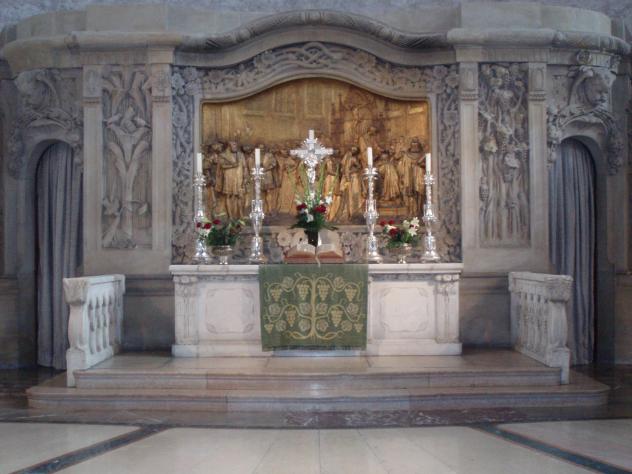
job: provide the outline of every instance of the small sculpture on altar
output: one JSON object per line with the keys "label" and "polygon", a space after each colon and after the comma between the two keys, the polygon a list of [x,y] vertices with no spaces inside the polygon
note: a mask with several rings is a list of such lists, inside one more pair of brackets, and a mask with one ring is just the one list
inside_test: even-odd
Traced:
{"label": "small sculpture on altar", "polygon": [[421,214],[423,200],[425,195],[425,184],[424,180],[425,172],[425,167],[424,148],[422,143],[419,138],[415,137],[411,141],[410,145],[406,154],[412,163],[412,198],[411,203],[413,207],[408,210],[409,215],[415,216]]}
{"label": "small sculpture on altar", "polygon": [[392,205],[392,204],[399,205],[400,195],[400,187],[399,178],[395,161],[396,159],[394,150],[388,149],[382,149],[377,164],[378,171],[381,179],[380,194],[380,199]]}

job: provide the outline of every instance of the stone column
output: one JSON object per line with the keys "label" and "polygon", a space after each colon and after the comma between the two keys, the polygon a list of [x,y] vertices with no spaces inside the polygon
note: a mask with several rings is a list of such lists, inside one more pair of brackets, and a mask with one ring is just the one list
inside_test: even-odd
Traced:
{"label": "stone column", "polygon": [[530,62],[528,72],[528,105],[529,123],[530,197],[529,201],[531,221],[530,235],[534,261],[532,266],[545,270],[549,265],[549,249],[548,245],[549,233],[548,220],[549,216],[548,209],[547,122],[546,85],[547,69],[546,63]]}
{"label": "stone column", "polygon": [[83,65],[83,90],[84,138],[83,143],[84,162],[83,181],[84,188],[83,199],[83,245],[85,258],[89,259],[100,250],[100,238],[102,234],[101,221],[101,205],[100,198],[103,194],[102,185],[103,135],[102,126],[103,116],[101,99],[102,95],[102,66],[96,65]]}
{"label": "stone column", "polygon": [[153,230],[153,248],[165,257],[166,265],[171,261],[172,210],[172,108],[171,85],[171,64],[173,60],[173,49],[157,49],[149,51],[149,55],[152,95],[152,153],[153,171],[152,194],[154,203],[162,203],[159,207],[154,204],[154,212],[152,216]]}
{"label": "stone column", "polygon": [[478,245],[478,210],[479,200],[477,195],[479,175],[478,167],[479,155],[478,132],[478,62],[461,62],[459,66],[459,75],[460,79],[459,94],[461,142],[461,149],[462,217],[462,245],[463,261],[467,269],[473,265],[473,253]]}

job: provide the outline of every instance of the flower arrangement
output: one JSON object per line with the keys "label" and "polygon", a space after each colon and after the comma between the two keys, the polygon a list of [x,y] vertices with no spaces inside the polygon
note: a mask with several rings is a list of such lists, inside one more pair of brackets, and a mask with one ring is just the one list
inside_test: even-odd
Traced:
{"label": "flower arrangement", "polygon": [[382,228],[382,234],[386,236],[388,240],[387,244],[387,248],[395,248],[407,244],[412,245],[416,243],[418,239],[419,223],[419,218],[415,217],[413,219],[407,220],[403,220],[400,224],[396,224],[393,220],[387,221],[382,221],[379,223]]}
{"label": "flower arrangement", "polygon": [[297,222],[290,228],[304,228],[309,238],[309,233],[313,233],[317,234],[321,229],[335,230],[336,228],[327,221],[327,216],[328,208],[332,202],[332,195],[323,196],[324,172],[324,167],[321,166],[319,181],[315,190],[314,197],[310,196],[307,178],[304,168],[301,169],[301,176],[303,181],[305,192],[303,196],[297,196],[295,200],[297,213]]}
{"label": "flower arrangement", "polygon": [[242,219],[222,220],[216,217],[214,220],[202,219],[196,223],[196,229],[198,233],[198,238],[204,240],[208,246],[234,246],[240,233],[246,223]]}

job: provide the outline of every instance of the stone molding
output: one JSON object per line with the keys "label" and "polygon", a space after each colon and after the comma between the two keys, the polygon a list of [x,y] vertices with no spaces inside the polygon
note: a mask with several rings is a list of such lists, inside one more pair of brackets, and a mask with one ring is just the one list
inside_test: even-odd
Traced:
{"label": "stone molding", "polygon": [[416,33],[399,30],[386,24],[361,15],[328,10],[308,10],[278,13],[255,20],[243,26],[224,34],[206,37],[203,42],[206,50],[223,50],[253,40],[262,35],[282,29],[297,28],[312,26],[339,28],[365,34],[391,44],[399,48],[424,49],[447,46],[446,33]]}

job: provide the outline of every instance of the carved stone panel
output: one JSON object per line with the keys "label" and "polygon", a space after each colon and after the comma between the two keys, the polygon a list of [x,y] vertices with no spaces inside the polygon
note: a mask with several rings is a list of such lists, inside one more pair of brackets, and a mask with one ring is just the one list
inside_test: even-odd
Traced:
{"label": "carved stone panel", "polygon": [[556,99],[548,106],[547,127],[549,154],[549,164],[556,159],[559,147],[569,128],[573,127],[585,130],[591,129],[604,137],[603,143],[607,172],[612,175],[616,174],[623,165],[625,152],[623,136],[616,119],[612,113],[611,98],[612,86],[616,76],[614,72],[618,63],[618,57],[612,57],[608,65],[594,65],[589,52],[579,51],[576,58],[579,64],[553,75],[553,95]]}
{"label": "carved stone panel", "polygon": [[527,93],[528,70],[526,64],[516,64],[499,63],[481,65],[479,76],[479,128],[480,178],[479,196],[480,200],[479,223],[479,235],[481,246],[486,247],[511,246],[525,246],[529,244],[530,236],[529,189],[529,143]]}
{"label": "carved stone panel", "polygon": [[152,239],[151,216],[151,176],[152,172],[151,159],[151,89],[149,77],[143,66],[107,67],[103,72],[103,171],[102,224],[102,244],[104,248],[128,249],[141,248],[151,248]]}
{"label": "carved stone panel", "polygon": [[18,106],[12,121],[13,125],[8,138],[7,149],[8,155],[7,166],[8,174],[15,178],[25,178],[28,150],[38,143],[47,140],[57,140],[67,142],[75,151],[75,157],[78,163],[82,162],[83,118],[79,100],[80,91],[78,87],[80,74],[79,70],[69,70],[47,69],[26,71],[19,74],[15,81],[15,85],[18,91]]}

